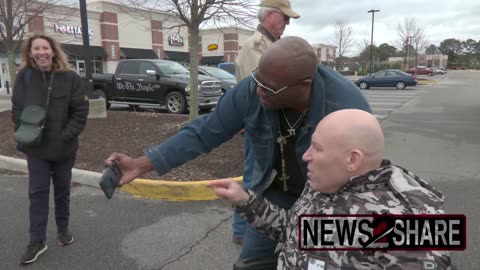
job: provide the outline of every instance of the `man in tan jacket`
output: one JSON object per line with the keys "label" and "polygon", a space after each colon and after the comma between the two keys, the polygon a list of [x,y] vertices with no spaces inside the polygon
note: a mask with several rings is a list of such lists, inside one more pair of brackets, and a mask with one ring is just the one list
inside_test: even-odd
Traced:
{"label": "man in tan jacket", "polygon": [[261,57],[266,49],[271,46],[271,44],[280,38],[289,22],[291,18],[300,18],[299,14],[292,10],[291,6],[288,0],[261,0],[260,7],[258,14],[259,24],[255,32],[244,44],[235,62],[236,66],[237,82],[248,76],[257,66]]}

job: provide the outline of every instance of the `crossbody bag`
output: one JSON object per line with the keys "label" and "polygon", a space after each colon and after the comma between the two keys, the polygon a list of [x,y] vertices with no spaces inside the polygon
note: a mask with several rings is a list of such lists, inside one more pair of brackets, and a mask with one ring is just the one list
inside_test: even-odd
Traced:
{"label": "crossbody bag", "polygon": [[[45,108],[37,105],[29,105],[24,108],[21,114],[20,120],[20,124],[19,128],[15,131],[14,138],[17,143],[24,146],[35,146],[41,143],[42,134],[45,127],[47,111],[49,106],[50,96],[52,90],[52,86],[54,75],[53,71],[50,77]],[[31,71],[27,69],[25,73],[25,77],[24,88],[26,88],[29,75]],[[24,92],[25,94],[27,89]]]}

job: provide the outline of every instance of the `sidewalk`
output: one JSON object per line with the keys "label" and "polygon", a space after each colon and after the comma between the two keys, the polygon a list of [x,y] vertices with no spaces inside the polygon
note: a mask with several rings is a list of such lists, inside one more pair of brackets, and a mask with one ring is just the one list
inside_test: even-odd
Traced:
{"label": "sidewalk", "polygon": [[[231,219],[233,212],[230,206],[220,201],[173,202],[141,199],[125,194],[115,194],[111,200],[107,200],[100,189],[74,184],[71,193],[71,215],[70,228],[74,234],[75,242],[70,246],[62,247],[56,244],[55,235],[54,206],[51,202],[47,238],[48,251],[27,269],[83,270],[88,269],[142,269],[183,270],[187,269],[210,270],[227,270],[232,268],[240,253],[240,246],[231,243]],[[2,223],[0,258],[2,269],[25,269],[17,264],[17,260],[24,250],[28,241],[28,197],[27,190],[28,182],[27,175],[5,175],[0,173],[0,210],[3,216]],[[74,177],[73,181],[78,183],[78,178]]]}

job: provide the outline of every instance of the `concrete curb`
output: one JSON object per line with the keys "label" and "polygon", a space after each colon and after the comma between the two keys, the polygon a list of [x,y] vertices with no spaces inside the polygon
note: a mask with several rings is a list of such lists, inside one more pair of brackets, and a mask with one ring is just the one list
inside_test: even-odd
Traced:
{"label": "concrete curb", "polygon": [[[134,196],[143,198],[173,201],[192,201],[215,200],[219,198],[214,193],[212,188],[207,187],[206,184],[217,180],[189,181],[182,182],[174,181],[141,179],[137,179],[124,186],[119,190]],[[77,169],[72,169],[72,182],[76,182],[91,187],[99,188],[98,182],[102,175],[101,173]],[[0,169],[4,169],[26,173],[28,173],[27,162],[23,159],[19,159],[0,155]],[[241,183],[242,176],[233,178],[236,182]]]}

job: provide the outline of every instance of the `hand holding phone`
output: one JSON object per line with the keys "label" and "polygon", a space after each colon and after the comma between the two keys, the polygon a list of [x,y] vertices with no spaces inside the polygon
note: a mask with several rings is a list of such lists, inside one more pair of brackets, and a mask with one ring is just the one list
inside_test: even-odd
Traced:
{"label": "hand holding phone", "polygon": [[119,167],[117,162],[113,159],[111,166],[106,169],[99,182],[99,184],[104,193],[108,199],[111,199],[114,193],[119,186],[120,182],[120,180],[122,177],[122,173]]}

